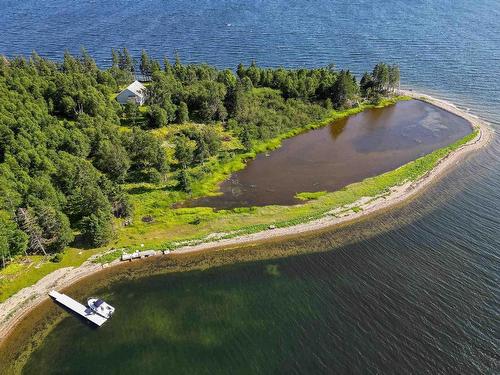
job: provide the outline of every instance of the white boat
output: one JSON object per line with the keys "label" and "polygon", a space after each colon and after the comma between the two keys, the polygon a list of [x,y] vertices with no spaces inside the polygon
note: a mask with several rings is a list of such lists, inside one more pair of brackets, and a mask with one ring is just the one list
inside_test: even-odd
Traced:
{"label": "white boat", "polygon": [[115,310],[115,308],[108,304],[104,301],[102,299],[94,298],[93,297],[88,299],[88,304],[89,308],[99,315],[107,319],[111,317]]}

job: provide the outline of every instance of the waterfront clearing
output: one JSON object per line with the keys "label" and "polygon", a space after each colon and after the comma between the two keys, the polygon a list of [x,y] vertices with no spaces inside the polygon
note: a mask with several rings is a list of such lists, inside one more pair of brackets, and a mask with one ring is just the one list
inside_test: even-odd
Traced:
{"label": "waterfront clearing", "polygon": [[[319,200],[298,207],[317,207],[317,202],[327,203],[337,199],[346,210],[332,215],[320,210],[317,216],[307,220],[307,216],[301,221],[284,222],[270,229],[265,225],[250,228],[247,233],[241,232],[221,238],[216,236],[179,244],[174,253],[193,252],[220,248],[226,246],[237,246],[250,243],[311,232],[349,221],[357,219],[383,209],[399,204],[420,192],[455,165],[465,155],[486,145],[493,138],[493,132],[484,122],[448,103],[415,92],[406,92],[417,98],[425,99],[444,109],[467,119],[476,130],[470,135],[451,146],[440,149],[420,159],[388,173],[356,184],[350,190],[327,194]],[[27,312],[46,298],[46,294],[52,288],[61,288],[69,285],[84,277],[96,272],[109,265],[86,261],[79,267],[66,267],[53,272],[35,284],[18,292],[1,304],[1,324],[0,338],[5,338],[14,326]],[[388,192],[379,196],[370,196],[370,192],[384,192]],[[118,260],[110,263],[110,265],[118,264]],[[330,205],[330,212],[334,210]],[[326,196],[330,199],[325,202]]]}

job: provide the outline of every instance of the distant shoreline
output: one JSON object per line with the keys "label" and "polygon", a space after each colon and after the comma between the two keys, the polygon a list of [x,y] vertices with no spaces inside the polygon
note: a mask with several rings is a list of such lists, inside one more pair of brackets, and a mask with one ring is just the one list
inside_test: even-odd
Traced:
{"label": "distant shoreline", "polygon": [[[473,129],[478,129],[477,135],[471,140],[442,158],[435,167],[420,178],[392,188],[390,194],[376,197],[365,197],[348,206],[362,208],[336,216],[326,216],[319,219],[287,227],[264,230],[256,233],[189,246],[182,247],[175,250],[174,254],[197,252],[243,245],[271,240],[284,239],[305,233],[310,233],[340,224],[358,219],[365,216],[397,205],[407,200],[423,190],[456,164],[464,156],[487,145],[493,136],[493,132],[483,120],[460,109],[451,103],[414,91],[400,90],[400,94],[409,96],[415,99],[422,100],[463,118],[468,121]],[[53,289],[62,289],[74,283],[103,269],[121,263],[117,260],[105,265],[96,264],[88,260],[77,268],[71,267],[59,269],[46,276],[33,285],[23,289],[0,304],[0,345],[6,339],[20,321],[36,306],[48,298],[48,292]]]}

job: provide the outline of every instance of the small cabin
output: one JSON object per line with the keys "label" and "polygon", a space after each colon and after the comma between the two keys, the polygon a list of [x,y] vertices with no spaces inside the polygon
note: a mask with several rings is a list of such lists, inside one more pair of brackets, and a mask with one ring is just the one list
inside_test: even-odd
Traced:
{"label": "small cabin", "polygon": [[136,80],[125,89],[117,95],[116,99],[119,103],[123,105],[129,102],[134,102],[139,105],[143,105],[146,99],[146,89],[143,84]]}

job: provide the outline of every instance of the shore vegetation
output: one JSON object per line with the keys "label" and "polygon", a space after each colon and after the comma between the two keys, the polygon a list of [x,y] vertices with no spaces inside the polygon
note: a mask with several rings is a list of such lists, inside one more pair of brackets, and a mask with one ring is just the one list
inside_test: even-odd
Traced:
{"label": "shore vegetation", "polygon": [[[408,98],[395,95],[400,75],[398,67],[381,63],[358,79],[348,70],[337,70],[333,65],[310,69],[262,68],[254,62],[247,66],[239,64],[234,71],[203,64],[183,64],[179,56],[159,62],[143,51],[138,64],[126,49],[112,51],[112,67],[100,69],[83,48],[79,57],[66,53],[60,62],[45,59],[34,53],[28,58],[0,58],[0,277],[1,300],[59,267],[79,264],[93,255],[119,248],[130,251],[144,245],[154,248],[175,248],[181,245],[251,233],[272,227],[288,226],[317,218],[336,208],[352,203],[361,197],[378,195],[388,190],[390,186],[422,174],[441,154],[432,153],[395,171],[351,185],[337,192],[304,192],[297,195],[305,204],[294,206],[245,207],[218,211],[205,207],[183,208],[178,204],[186,200],[217,193],[217,185],[256,155],[279,147],[282,140],[374,107],[383,107]],[[139,75],[144,80],[146,103],[140,106],[133,102],[121,105],[116,101],[116,95]],[[113,250],[101,258],[106,261],[119,252]]]}
{"label": "shore vegetation", "polygon": [[[369,85],[361,86],[348,70],[337,71],[333,66],[311,69],[260,68],[255,62],[246,67],[240,63],[235,73],[229,69],[221,70],[205,64],[182,64],[178,54],[172,65],[166,57],[162,64],[143,51],[139,65],[126,49],[112,51],[112,67],[102,70],[83,48],[80,57],[65,53],[61,62],[46,60],[35,53],[29,58],[0,58],[0,233],[0,254],[2,268],[18,255],[48,255],[62,251],[70,244],[77,247],[100,247],[119,237],[119,227],[125,223],[133,227],[134,212],[141,211],[140,192],[162,190],[164,197],[156,205],[175,214],[168,206],[189,197],[213,193],[218,182],[259,152],[277,147],[282,139],[347,114],[366,108],[366,102],[393,89],[397,83],[379,72],[393,68],[381,63],[374,68]],[[114,99],[118,91],[132,81],[139,71],[146,83],[147,104],[141,107],[132,102],[122,106]]]}

